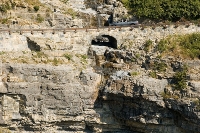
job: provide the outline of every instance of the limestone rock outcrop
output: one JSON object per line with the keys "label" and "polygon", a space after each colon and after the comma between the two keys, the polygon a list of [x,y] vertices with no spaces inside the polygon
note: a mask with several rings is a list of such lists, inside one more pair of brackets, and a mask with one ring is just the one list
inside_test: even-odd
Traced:
{"label": "limestone rock outcrop", "polygon": [[[17,31],[14,33],[8,32],[0,34],[0,132],[25,133],[64,133],[75,132],[80,133],[101,132],[106,133],[110,132],[123,133],[200,133],[200,77],[199,73],[200,67],[200,63],[199,59],[189,60],[167,55],[161,57],[157,51],[155,52],[157,42],[168,35],[179,34],[185,34],[200,31],[200,27],[193,24],[189,26],[183,26],[175,27],[171,25],[166,28],[160,26],[156,27],[136,28],[124,27],[119,29],[117,28],[83,29],[66,31],[62,30],[36,31],[20,33]],[[94,16],[99,12],[100,19],[106,20],[111,12],[115,13],[116,21],[122,19],[127,12],[119,1],[115,0],[107,0],[105,4],[97,6],[98,0],[94,3],[89,3],[92,9],[84,10],[86,7],[83,0],[69,0],[68,2],[73,3],[69,7],[77,7],[76,11],[83,14],[84,20],[90,20],[95,25],[97,20]],[[90,26],[88,22],[83,22],[82,20],[74,18],[77,14],[71,10],[67,11],[73,16],[63,15],[61,8],[66,6],[61,1],[55,0],[39,0],[43,3],[47,2],[50,7],[55,6],[54,16],[50,16],[45,23],[38,25],[31,25],[31,28],[47,26],[56,28],[69,27],[79,27]],[[175,83],[174,76],[176,72],[182,71],[185,64],[189,69],[186,75],[185,89],[174,89]],[[144,43],[148,40],[152,41],[152,46],[146,51]],[[18,28],[14,24],[9,28]],[[97,43],[93,44],[93,40],[97,40]],[[30,27],[26,25],[22,28]],[[99,36],[108,38],[99,38]],[[22,7],[26,7],[25,3]]]}
{"label": "limestone rock outcrop", "polygon": [[[51,33],[37,34],[11,35],[14,45],[15,39],[21,42],[13,47],[6,40],[7,36],[1,39],[9,46],[2,45],[5,47],[0,54],[1,59],[0,66],[0,122],[1,128],[14,133],[23,133],[40,132],[45,133],[54,132],[58,133],[75,132],[108,132],[139,133],[147,133],[151,132],[158,133],[189,133],[187,132],[196,133],[200,132],[200,96],[200,86],[198,74],[200,61],[183,59],[171,56],[163,56],[161,59],[157,54],[150,51],[146,53],[142,47],[143,43],[136,42],[131,49],[122,48],[118,49],[114,49],[106,46],[90,45],[92,37],[87,34],[84,39],[80,40],[83,35],[81,33],[70,33],[71,39],[65,35],[60,33],[52,35]],[[185,64],[189,69],[187,75],[186,88],[178,90],[173,88],[175,84],[174,77],[175,73],[183,69]]]}
{"label": "limestone rock outcrop", "polygon": [[[86,129],[86,122],[90,122],[89,118],[91,114],[86,113],[93,109],[95,100],[98,95],[98,85],[100,84],[101,78],[99,74],[93,72],[92,67],[80,72],[72,70],[75,68],[68,66],[62,66],[54,67],[47,65],[37,65],[15,64],[3,64],[2,67],[3,74],[1,76],[2,79],[1,84],[1,119],[0,123],[7,126],[15,132],[30,131],[34,131],[53,132],[57,130],[61,130],[66,131],[66,130],[83,131]],[[20,131],[20,127],[24,129]]]}

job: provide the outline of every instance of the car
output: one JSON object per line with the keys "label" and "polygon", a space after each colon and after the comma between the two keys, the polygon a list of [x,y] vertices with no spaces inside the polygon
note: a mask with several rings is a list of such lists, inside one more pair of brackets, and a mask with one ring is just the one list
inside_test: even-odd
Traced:
{"label": "car", "polygon": [[137,21],[126,21],[124,22],[117,22],[109,23],[109,26],[128,26],[131,25],[129,26],[134,25],[138,25],[140,23]]}
{"label": "car", "polygon": [[107,26],[126,26],[139,25],[139,22],[137,21],[126,21],[128,20],[124,21],[123,20],[120,22],[113,22],[113,15],[112,13],[108,19],[106,27]]}

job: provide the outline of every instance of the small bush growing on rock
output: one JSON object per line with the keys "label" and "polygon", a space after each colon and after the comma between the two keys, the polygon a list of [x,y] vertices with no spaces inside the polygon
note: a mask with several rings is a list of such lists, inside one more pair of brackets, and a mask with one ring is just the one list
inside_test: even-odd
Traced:
{"label": "small bush growing on rock", "polygon": [[27,59],[22,58],[20,62],[27,64]]}
{"label": "small bush growing on rock", "polygon": [[146,41],[144,45],[144,51],[147,52],[149,51],[153,43],[150,39]]}
{"label": "small bush growing on rock", "polygon": [[84,54],[84,55],[79,54],[75,54],[76,57],[80,58],[82,64],[83,62],[83,64],[88,62],[87,61],[88,56]]}
{"label": "small bush growing on rock", "polygon": [[3,18],[5,19],[0,19],[1,24],[8,24],[9,20],[9,18]]}
{"label": "small bush growing on rock", "polygon": [[40,23],[44,21],[44,18],[39,14],[37,14],[37,18],[36,19],[38,23]]}
{"label": "small bush growing on rock", "polygon": [[77,12],[73,11],[75,10],[71,8],[69,8],[65,10],[65,14],[68,14],[72,16],[72,18],[76,18],[74,17],[77,16]]}
{"label": "small bush growing on rock", "polygon": [[195,100],[192,102],[196,105],[194,106],[197,106],[197,110],[200,111],[200,100],[198,99],[199,100]]}
{"label": "small bush growing on rock", "polygon": [[166,92],[162,92],[161,94],[164,99],[168,99],[171,98],[175,99],[179,99],[179,96],[177,95],[173,95],[168,92],[164,93]]}
{"label": "small bush growing on rock", "polygon": [[122,3],[127,7],[128,7],[129,1],[130,0],[121,0]]}
{"label": "small bush growing on rock", "polygon": [[135,58],[131,58],[131,62],[136,62],[137,60]]}
{"label": "small bush growing on rock", "polygon": [[166,53],[175,56],[180,56],[181,54],[181,57],[194,59],[196,58],[200,58],[200,33],[191,33],[193,34],[179,35],[169,36],[164,39],[160,40],[156,48],[156,50],[160,52],[161,53],[165,52]]}
{"label": "small bush growing on rock", "polygon": [[66,53],[66,54],[63,55],[66,59],[71,60],[72,59],[72,55]]}
{"label": "small bush growing on rock", "polygon": [[87,63],[87,60],[85,60],[89,57],[86,55],[81,55],[82,60],[80,60],[84,63]]}
{"label": "small bush growing on rock", "polygon": [[10,10],[11,8],[11,6],[8,1],[7,3],[6,1],[5,6],[7,10]]}
{"label": "small bush growing on rock", "polygon": [[157,75],[155,71],[151,71],[149,74],[149,76],[153,78],[157,78]]}
{"label": "small bush growing on rock", "polygon": [[163,39],[161,40],[160,41],[157,46],[156,49],[158,51],[161,53],[162,53],[167,50],[167,40]]}
{"label": "small bush growing on rock", "polygon": [[35,53],[37,54],[33,57],[39,58],[46,57],[48,56],[43,52],[39,51]]}
{"label": "small bush growing on rock", "polygon": [[162,72],[166,71],[167,66],[168,65],[163,62],[155,62],[153,65],[153,70],[157,70],[158,72]]}
{"label": "small bush growing on rock", "polygon": [[15,2],[11,2],[11,6],[13,10],[16,6],[16,3]]}
{"label": "small bush growing on rock", "polygon": [[173,75],[174,81],[174,88],[177,90],[182,90],[186,88],[187,86],[186,81],[187,71],[187,67],[184,66],[182,71],[180,71],[176,72],[174,76]]}
{"label": "small bush growing on rock", "polygon": [[0,5],[0,12],[5,13],[7,12],[7,9],[5,4],[1,4],[3,5]]}
{"label": "small bush growing on rock", "polygon": [[130,75],[133,77],[137,76],[138,74],[139,76],[139,73],[135,71],[131,71],[133,72],[130,72]]}
{"label": "small bush growing on rock", "polygon": [[58,66],[59,62],[60,64],[61,62],[59,59],[55,58],[53,60],[53,64],[54,66]]}
{"label": "small bush growing on rock", "polygon": [[141,55],[139,54],[135,54],[136,59],[137,58],[140,58]]}
{"label": "small bush growing on rock", "polygon": [[36,12],[41,8],[39,6],[35,6],[33,7]]}
{"label": "small bush growing on rock", "polygon": [[0,12],[4,13],[8,12],[6,11],[11,9],[11,8],[10,4],[7,2],[4,3],[6,4],[1,4],[0,7]]}
{"label": "small bush growing on rock", "polygon": [[81,55],[82,59],[87,59],[88,58],[87,55]]}
{"label": "small bush growing on rock", "polygon": [[200,54],[200,33],[192,33],[194,34],[189,34],[182,37],[180,42],[180,46],[182,46],[184,54],[185,54],[192,58],[199,58]]}

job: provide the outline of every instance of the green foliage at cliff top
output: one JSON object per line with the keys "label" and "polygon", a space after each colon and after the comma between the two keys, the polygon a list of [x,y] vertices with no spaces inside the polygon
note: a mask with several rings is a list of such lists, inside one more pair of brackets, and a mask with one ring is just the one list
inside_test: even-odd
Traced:
{"label": "green foliage at cliff top", "polygon": [[174,21],[184,18],[190,20],[195,20],[200,18],[200,1],[198,0],[121,0],[124,5],[129,9],[133,15],[140,17],[154,19],[158,19]]}

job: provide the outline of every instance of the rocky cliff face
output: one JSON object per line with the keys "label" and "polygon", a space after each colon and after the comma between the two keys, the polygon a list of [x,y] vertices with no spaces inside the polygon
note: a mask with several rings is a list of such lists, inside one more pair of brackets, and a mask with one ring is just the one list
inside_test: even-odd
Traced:
{"label": "rocky cliff face", "polygon": [[[1,35],[0,58],[0,132],[27,133],[58,133],[77,132],[82,133],[99,132],[110,133],[108,132],[125,133],[196,133],[200,132],[200,80],[199,76],[200,64],[199,59],[189,60],[172,53],[161,56],[159,52],[155,50],[156,41],[168,35],[179,33],[188,33],[198,31],[198,26],[191,25],[189,30],[184,26],[167,28],[157,27],[154,32],[151,28],[141,29],[130,29],[134,31],[132,33],[129,28],[110,30],[102,29],[97,35],[96,31],[88,32],[81,32],[64,34],[58,33],[36,33],[33,35],[26,33],[19,35],[17,33]],[[91,2],[88,6],[96,9],[100,16],[107,18],[105,14],[115,10],[115,15],[122,19],[123,15],[126,15],[126,11],[123,12],[120,2],[113,0],[107,0],[105,5],[94,6]],[[106,46],[91,45],[93,39],[98,41],[99,35],[112,35],[117,39],[116,44],[118,49],[114,49]],[[176,80],[175,76],[177,72],[183,72],[187,72],[186,77],[183,73],[185,88],[176,89]],[[56,8],[57,21],[50,21],[53,27],[61,23],[65,20],[60,11]],[[76,3],[80,4],[76,11],[84,12],[83,0],[77,1],[68,0],[72,3],[69,7],[76,7]],[[47,0],[41,0],[42,4],[46,2],[51,6],[52,2],[58,8],[65,1]],[[148,46],[147,39],[152,40],[152,45]],[[88,9],[86,13],[92,14],[95,11]],[[103,2],[97,0],[95,4]],[[103,45],[107,45],[106,41]]]}
{"label": "rocky cliff face", "polygon": [[128,17],[126,8],[118,1],[114,0],[107,1],[95,0],[33,0],[35,1],[27,0],[5,0],[0,2],[0,27],[6,29],[6,28],[19,29],[26,28],[24,29],[37,28],[67,28],[98,27],[104,26],[104,25],[108,18],[111,13],[114,13],[115,19],[118,20],[124,19],[124,20]]}
{"label": "rocky cliff face", "polygon": [[[92,132],[133,132],[137,133],[142,132],[150,133],[148,132],[159,133],[164,132],[181,133],[185,132],[198,133],[200,130],[200,100],[199,102],[200,84],[197,74],[199,70],[199,60],[183,60],[170,56],[163,56],[162,59],[147,55],[137,55],[138,52],[142,53],[143,49],[135,51],[127,50],[116,50],[103,46],[88,46],[80,45],[79,51],[70,49],[60,49],[60,47],[54,47],[54,49],[48,49],[54,44],[44,45],[42,42],[47,40],[32,38],[27,38],[27,45],[36,46],[37,50],[29,46],[30,50],[25,51],[7,52],[1,52],[1,56],[2,60],[1,69],[0,95],[1,99],[0,110],[1,114],[0,123],[3,131],[8,130],[15,133],[22,132],[26,133],[33,132]],[[187,84],[187,88],[181,91],[173,90],[173,77],[175,70],[182,69],[185,63],[193,71],[188,73]],[[156,62],[166,64],[163,69],[167,71],[158,71],[155,77],[151,75],[155,67]],[[14,60],[13,55],[18,58]],[[162,70],[160,67],[156,69]]]}
{"label": "rocky cliff face", "polygon": [[[168,72],[164,74],[158,74],[159,77],[156,79],[148,75],[150,68],[143,68],[143,65],[147,62],[153,62],[158,59],[146,58],[145,62],[141,63],[140,62],[142,59],[144,61],[143,57],[138,58],[134,58],[135,56],[133,52],[116,51],[106,51],[104,55],[106,62],[103,63],[104,69],[103,74],[109,75],[108,81],[106,79],[105,87],[100,90],[101,101],[103,105],[109,106],[109,111],[111,111],[114,118],[125,126],[132,131],[143,132],[158,132],[156,133],[164,132],[168,133],[169,132],[177,133],[186,132],[192,132],[196,133],[199,132],[199,92],[199,82],[194,79],[191,73],[188,72],[187,89],[180,91],[176,91],[170,88],[172,84],[173,80],[173,75],[172,77],[173,70],[181,68],[182,64],[187,64],[190,69],[198,69],[199,61],[190,61],[184,60],[183,62],[179,60],[170,60],[168,57],[163,59],[167,66]],[[111,70],[109,74],[105,69]],[[131,64],[129,59],[135,59],[133,60]],[[122,62],[118,62],[120,58]],[[125,68],[122,66],[126,66]]]}
{"label": "rocky cliff face", "polygon": [[[64,66],[54,67],[46,65],[42,65],[10,64],[5,64],[2,66],[3,76],[3,82],[1,82],[1,124],[6,125],[11,129],[17,132],[26,131],[43,131],[48,132],[59,131],[86,130],[86,121],[91,121],[89,118],[85,121],[91,114],[87,114],[93,107],[94,102],[98,94],[98,89],[97,87],[100,81],[99,75],[95,73],[88,69],[85,70],[80,73],[73,71],[73,68],[69,66]],[[23,130],[19,129],[23,127]],[[70,71],[65,71],[68,69]]]}

